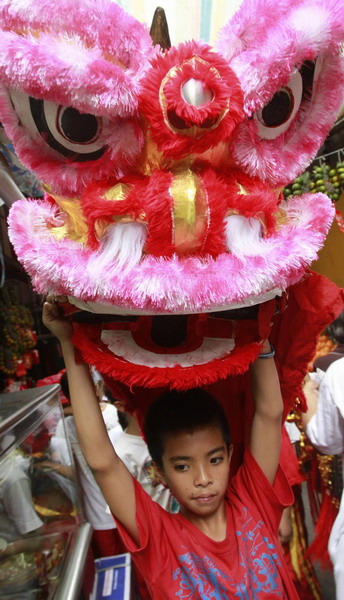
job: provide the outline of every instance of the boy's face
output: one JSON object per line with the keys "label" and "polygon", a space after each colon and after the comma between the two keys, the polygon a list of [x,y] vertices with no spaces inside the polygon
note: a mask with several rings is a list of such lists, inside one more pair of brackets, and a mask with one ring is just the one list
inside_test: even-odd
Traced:
{"label": "boy's face", "polygon": [[191,521],[195,516],[205,517],[214,515],[217,511],[223,509],[225,495],[228,483],[231,452],[231,448],[229,453],[221,431],[216,425],[197,430],[192,433],[182,432],[176,435],[165,436],[164,445],[164,452],[162,456],[162,476],[172,493],[178,500],[181,505],[181,513]]}

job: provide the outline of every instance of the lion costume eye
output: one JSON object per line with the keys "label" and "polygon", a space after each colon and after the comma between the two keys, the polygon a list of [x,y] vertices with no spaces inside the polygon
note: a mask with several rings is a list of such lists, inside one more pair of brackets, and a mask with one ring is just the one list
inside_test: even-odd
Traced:
{"label": "lion costume eye", "polygon": [[284,86],[277,91],[267,105],[255,113],[254,117],[258,125],[258,135],[264,139],[274,139],[286,131],[289,127],[301,104],[303,93],[303,82],[301,74],[298,70],[291,78],[286,86]]}
{"label": "lion costume eye", "polygon": [[32,137],[41,136],[45,143],[65,157],[70,158],[77,162],[100,159],[105,149],[100,142],[103,123],[102,118],[88,113],[81,113],[75,108],[56,104],[51,101],[36,99],[18,91],[11,90],[10,95],[13,105],[23,127],[27,129]]}

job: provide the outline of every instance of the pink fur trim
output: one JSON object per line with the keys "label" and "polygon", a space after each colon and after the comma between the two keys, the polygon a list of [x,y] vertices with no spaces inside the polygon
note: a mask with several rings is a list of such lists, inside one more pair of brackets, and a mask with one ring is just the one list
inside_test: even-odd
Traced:
{"label": "pink fur trim", "polygon": [[[227,59],[238,77],[245,95],[245,107],[248,115],[266,103],[281,86],[287,82],[291,74],[306,60],[314,60],[319,54],[328,53],[337,56],[344,34],[344,5],[336,0],[290,0],[278,2],[271,0],[245,0],[232,20],[220,31],[217,48]],[[313,24],[318,13],[322,25],[315,28]],[[232,43],[239,39],[240,41],[234,53]]]}
{"label": "pink fur trim", "polygon": [[229,61],[252,46],[258,48],[264,44],[268,32],[280,22],[285,19],[287,12],[292,9],[292,6],[299,3],[299,0],[265,0],[243,0],[240,4],[239,8],[234,15],[224,27],[219,31],[217,46],[221,52]]}
{"label": "pink fur trim", "polygon": [[[16,2],[4,0],[0,7],[0,24],[2,30],[0,48],[2,81],[9,87],[20,87],[29,94],[71,106],[81,110],[89,111],[91,106],[94,114],[113,114],[114,111],[122,116],[128,116],[136,106],[137,83],[144,73],[154,52],[147,28],[130,16],[116,3],[106,0],[60,0],[56,3],[49,0],[20,0]],[[16,35],[19,29],[25,35]],[[30,36],[30,29],[36,34]]]}
{"label": "pink fur trim", "polygon": [[288,130],[273,140],[260,139],[257,132],[257,123],[253,120],[244,120],[230,141],[236,163],[251,176],[257,176],[273,185],[285,185],[303,171],[313,159],[333,124],[341,106],[343,96],[344,74],[343,58],[339,52],[339,46],[344,38],[344,3],[334,0],[244,0],[235,16],[220,32],[217,48],[223,54],[238,77],[244,92],[244,106],[247,116],[264,107],[281,87],[286,84],[293,73],[306,61],[322,60],[322,67],[318,78],[315,83],[311,100],[305,99]]}
{"label": "pink fur trim", "polygon": [[221,254],[217,259],[192,257],[178,260],[176,256],[167,259],[162,257],[144,256],[140,264],[127,273],[110,274],[99,273],[99,277],[90,278],[87,267],[93,252],[70,240],[57,241],[46,228],[45,223],[56,217],[56,208],[44,201],[21,200],[12,206],[9,218],[10,236],[18,257],[32,278],[36,290],[41,293],[48,292],[70,295],[86,300],[145,310],[169,312],[200,312],[233,302],[244,302],[248,296],[257,295],[275,288],[284,289],[300,279],[311,262],[317,258],[317,252],[322,245],[333,218],[334,209],[329,199],[323,194],[308,194],[292,198],[284,208],[289,219],[287,225],[282,225],[276,234],[265,239],[268,249],[263,255],[239,258],[229,254]]}
{"label": "pink fur trim", "polygon": [[135,120],[114,119],[105,124],[102,136],[103,142],[107,148],[102,157],[96,160],[81,163],[73,162],[46,145],[38,132],[36,137],[32,138],[29,133],[19,122],[8,95],[0,86],[0,108],[1,120],[9,137],[13,142],[19,158],[29,169],[35,172],[40,179],[51,186],[55,193],[70,197],[82,194],[82,190],[93,180],[111,176],[111,180],[122,178],[123,174],[139,155],[143,144],[143,131]]}
{"label": "pink fur trim", "polygon": [[238,128],[230,144],[236,163],[249,175],[258,177],[274,186],[287,184],[303,171],[309,164],[316,154],[334,122],[340,108],[342,100],[342,91],[344,83],[344,75],[343,60],[338,56],[334,57],[326,56],[324,60],[323,68],[316,85],[311,103],[306,107],[302,108],[287,131],[279,136],[274,140],[263,140],[259,138],[257,131],[257,124],[255,120],[245,120]]}

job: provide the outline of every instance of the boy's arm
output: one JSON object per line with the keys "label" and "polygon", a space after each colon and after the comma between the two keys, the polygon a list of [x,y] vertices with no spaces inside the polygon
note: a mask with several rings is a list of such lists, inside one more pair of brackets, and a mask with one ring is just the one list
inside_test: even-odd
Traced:
{"label": "boy's arm", "polygon": [[[255,411],[251,429],[250,444],[252,454],[270,483],[273,484],[279,463],[281,439],[281,431],[283,408],[283,404],[278,376],[275,364],[273,357],[269,358],[258,358],[251,367],[251,372],[253,392],[255,404]],[[266,340],[262,347],[262,354],[269,354],[271,350],[270,343]]]}
{"label": "boy's arm", "polygon": [[105,426],[88,367],[84,364],[77,364],[75,360],[74,346],[71,340],[72,334],[72,327],[69,321],[61,316],[58,305],[46,301],[43,308],[43,322],[48,328],[60,341],[68,379],[72,407],[80,446],[87,462],[114,516],[120,521],[136,543],[139,543],[139,533],[136,521],[136,507],[134,487],[131,475],[116,453],[111,443]]}

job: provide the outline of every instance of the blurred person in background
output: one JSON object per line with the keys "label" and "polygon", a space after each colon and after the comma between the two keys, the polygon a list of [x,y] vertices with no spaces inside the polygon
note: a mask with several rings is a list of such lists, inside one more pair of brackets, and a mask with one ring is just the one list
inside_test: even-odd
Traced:
{"label": "blurred person in background", "polygon": [[[323,379],[319,380],[308,376],[305,381],[304,390],[308,406],[308,411],[302,415],[302,422],[309,440],[318,451],[324,454],[341,455],[343,470],[344,446],[344,358],[337,357],[326,369]],[[333,564],[337,600],[344,600],[344,500],[342,495],[338,514],[332,528],[328,544],[328,551]]]}

